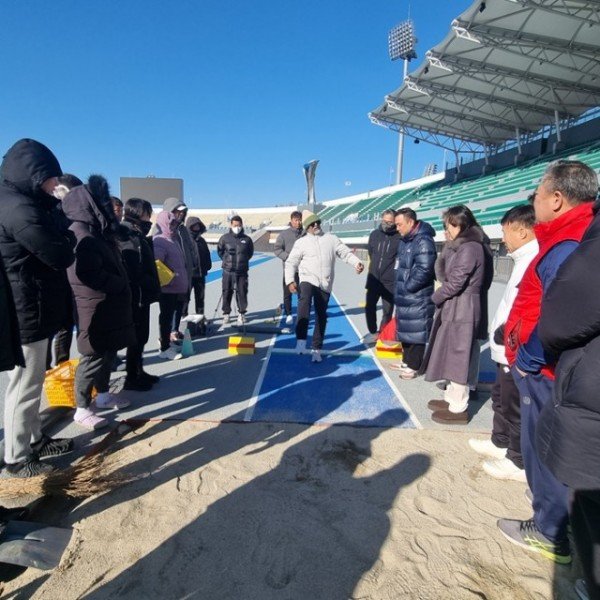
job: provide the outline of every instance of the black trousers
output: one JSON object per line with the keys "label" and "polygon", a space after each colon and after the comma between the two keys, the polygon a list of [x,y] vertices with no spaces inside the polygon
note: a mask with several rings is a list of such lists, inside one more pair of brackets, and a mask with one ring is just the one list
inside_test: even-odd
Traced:
{"label": "black trousers", "polygon": [[408,344],[402,343],[403,357],[403,362],[411,369],[418,371],[420,370],[422,364],[425,351],[425,344]]}
{"label": "black trousers", "polygon": [[77,408],[88,408],[91,402],[91,393],[94,386],[99,393],[107,392],[109,389],[109,384],[112,367],[116,354],[113,350],[102,354],[85,355],[81,356],[76,370],[74,386],[76,402]]}
{"label": "black trousers", "polygon": [[[285,274],[283,280],[283,301],[284,313],[286,316],[292,314],[292,293],[289,289],[285,282]],[[300,297],[300,287],[299,276],[297,272],[294,278],[298,292],[298,301]]]}
{"label": "black trousers", "polygon": [[[386,289],[380,282],[367,289],[366,296],[365,315],[368,329],[370,333],[375,334],[389,322],[393,316],[394,302],[393,293]],[[381,298],[382,304],[382,317],[379,330],[377,326],[377,304]]]}
{"label": "black trousers", "polygon": [[182,315],[186,317],[189,313],[189,305],[191,301],[191,292],[193,289],[195,302],[195,314],[204,315],[205,307],[205,276],[194,276],[191,283],[192,289],[188,292],[187,297],[182,309]]}
{"label": "black trousers", "polygon": [[327,321],[327,308],[330,296],[329,293],[307,282],[300,282],[300,296],[298,302],[298,309],[296,331],[296,338],[299,340],[306,340],[307,338],[311,305],[314,299],[315,317],[315,325],[312,337],[312,349],[322,349]]}
{"label": "black trousers", "polygon": [[509,369],[503,365],[496,363],[496,379],[491,393],[493,414],[493,423],[491,440],[498,448],[507,448],[507,456],[518,468],[524,468],[521,450],[521,426],[519,390]]}
{"label": "black trousers", "polygon": [[573,492],[570,519],[573,536],[582,564],[590,600],[600,600],[600,490],[578,491]]}
{"label": "black trousers", "polygon": [[248,273],[239,273],[223,271],[222,280],[223,302],[223,314],[229,314],[231,311],[231,302],[235,289],[237,309],[240,314],[245,314],[247,310],[248,280]]}
{"label": "black trousers", "polygon": [[176,308],[181,302],[179,294],[175,294],[161,293],[159,302],[160,310],[159,318],[160,340],[160,350],[163,351],[167,350],[170,346],[170,335],[172,330],[173,320]]}
{"label": "black trousers", "polygon": [[135,343],[128,346],[126,352],[126,365],[127,379],[135,380],[139,377],[143,370],[143,353],[144,347],[148,340],[149,336],[149,327],[150,309],[149,305],[144,305],[135,308],[134,319],[135,335],[136,339]]}

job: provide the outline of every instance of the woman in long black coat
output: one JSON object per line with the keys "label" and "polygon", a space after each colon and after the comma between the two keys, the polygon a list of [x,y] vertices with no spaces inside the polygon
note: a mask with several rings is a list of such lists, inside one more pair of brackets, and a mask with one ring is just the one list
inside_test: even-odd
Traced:
{"label": "woman in long black coat", "polygon": [[433,400],[428,404],[433,411],[432,420],[445,424],[464,424],[468,423],[469,373],[473,354],[479,350],[477,341],[487,328],[487,293],[493,277],[493,262],[486,236],[470,210],[462,204],[448,209],[443,215],[447,241],[440,257],[436,263],[436,277],[443,284],[432,296],[437,312],[426,360],[426,381],[449,380],[443,400]]}
{"label": "woman in long black coat", "polygon": [[91,176],[87,185],[74,188],[63,200],[63,210],[72,223],[70,229],[76,237],[75,262],[68,270],[68,276],[74,295],[77,308],[79,331],[77,339],[78,349],[82,356],[76,372],[75,389],[77,409],[73,420],[89,429],[96,429],[107,425],[107,421],[93,413],[91,402],[92,387],[96,388],[98,394],[95,401],[95,408],[125,408],[129,403],[125,400],[109,393],[109,381],[111,369],[116,352],[130,343],[134,338],[134,332],[131,307],[131,293],[128,279],[116,238],[119,226],[114,214],[106,180],[98,176]]}

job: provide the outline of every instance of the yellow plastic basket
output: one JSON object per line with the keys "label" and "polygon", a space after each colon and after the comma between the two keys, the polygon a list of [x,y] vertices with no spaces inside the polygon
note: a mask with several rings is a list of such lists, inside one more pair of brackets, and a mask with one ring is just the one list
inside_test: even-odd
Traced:
{"label": "yellow plastic basket", "polygon": [[[75,374],[79,359],[71,359],[46,372],[44,386],[45,392],[49,405],[53,407],[76,407],[74,385]],[[92,397],[96,396],[96,390],[92,389]]]}

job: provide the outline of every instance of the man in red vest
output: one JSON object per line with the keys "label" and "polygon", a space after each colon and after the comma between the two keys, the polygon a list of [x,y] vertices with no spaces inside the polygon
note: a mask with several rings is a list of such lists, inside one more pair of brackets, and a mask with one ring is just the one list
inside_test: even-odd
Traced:
{"label": "man in red vest", "polygon": [[506,356],[519,391],[521,402],[521,442],[525,471],[532,494],[533,518],[528,520],[499,519],[498,528],[512,542],[562,564],[571,563],[571,557],[567,534],[568,515],[567,490],[540,461],[534,445],[536,424],[542,408],[551,401],[554,382],[553,366],[555,359],[544,352],[537,333],[537,327],[543,295],[553,280],[560,266],[578,245],[592,219],[592,206],[598,192],[598,180],[594,171],[582,162],[559,160],[549,165],[532,197],[536,219],[535,233],[539,243],[539,252],[527,269],[519,286],[519,291],[507,320],[505,331]]}

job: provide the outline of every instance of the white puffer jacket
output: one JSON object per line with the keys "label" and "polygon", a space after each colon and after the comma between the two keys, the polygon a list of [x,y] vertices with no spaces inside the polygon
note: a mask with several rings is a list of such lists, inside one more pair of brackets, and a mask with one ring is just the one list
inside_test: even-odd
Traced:
{"label": "white puffer jacket", "polygon": [[316,235],[307,233],[296,241],[285,263],[285,281],[287,286],[293,282],[295,273],[299,273],[300,282],[307,282],[329,293],[331,292],[334,279],[335,260],[336,256],[355,267],[361,262],[344,243],[336,236],[330,233],[323,233]]}

